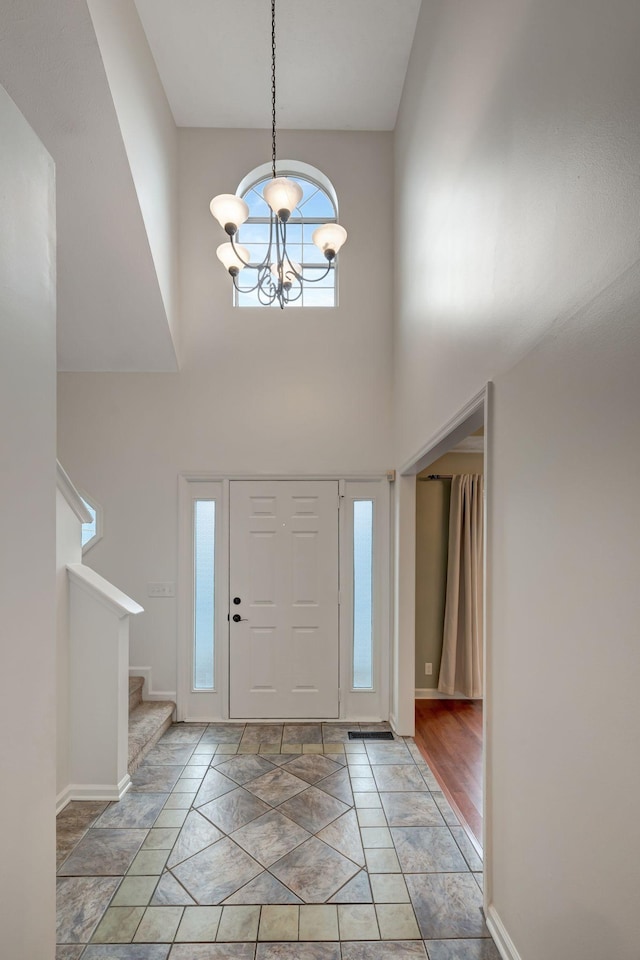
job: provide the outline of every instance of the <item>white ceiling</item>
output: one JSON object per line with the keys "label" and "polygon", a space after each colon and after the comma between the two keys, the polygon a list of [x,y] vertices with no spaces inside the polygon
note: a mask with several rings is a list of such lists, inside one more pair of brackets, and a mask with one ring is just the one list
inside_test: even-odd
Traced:
{"label": "white ceiling", "polygon": [[[278,126],[294,129],[388,130],[394,127],[421,0],[277,0]],[[260,128],[270,127],[270,1],[264,0],[134,0],[178,126]]]}

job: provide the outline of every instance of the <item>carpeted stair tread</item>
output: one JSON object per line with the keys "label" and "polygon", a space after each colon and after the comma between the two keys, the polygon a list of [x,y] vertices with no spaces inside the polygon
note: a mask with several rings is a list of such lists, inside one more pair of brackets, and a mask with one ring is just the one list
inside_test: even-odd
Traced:
{"label": "carpeted stair tread", "polygon": [[171,724],[175,703],[171,701],[143,701],[130,712],[129,719],[129,773],[133,772],[148,752]]}
{"label": "carpeted stair tread", "polygon": [[142,694],[144,683],[144,677],[136,676],[129,676],[129,714],[142,702]]}

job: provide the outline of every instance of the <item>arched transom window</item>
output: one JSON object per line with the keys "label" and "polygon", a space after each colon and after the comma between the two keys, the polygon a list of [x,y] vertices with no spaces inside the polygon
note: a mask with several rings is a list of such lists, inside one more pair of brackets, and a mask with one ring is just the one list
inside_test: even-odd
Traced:
{"label": "arched transom window", "polygon": [[[324,277],[327,270],[327,262],[312,241],[312,234],[317,227],[328,222],[337,222],[337,204],[330,194],[334,190],[329,186],[325,187],[320,184],[321,173],[316,180],[309,174],[279,167],[277,174],[295,180],[303,190],[303,197],[287,223],[287,248],[291,259],[298,262],[303,268],[305,277],[312,281],[317,278],[317,282],[306,282],[302,284],[302,296],[289,305],[301,307],[334,307],[337,303],[337,281],[335,263]],[[237,242],[248,249],[251,263],[261,263],[267,255],[269,235],[269,208],[261,192],[272,176],[265,173],[253,181],[250,174],[240,186],[238,193],[247,203],[250,213],[246,222],[240,227],[236,238]],[[261,306],[256,291],[245,293],[234,291],[235,305],[242,307]],[[239,279],[242,286],[242,273]],[[278,306],[277,300],[272,306]]]}

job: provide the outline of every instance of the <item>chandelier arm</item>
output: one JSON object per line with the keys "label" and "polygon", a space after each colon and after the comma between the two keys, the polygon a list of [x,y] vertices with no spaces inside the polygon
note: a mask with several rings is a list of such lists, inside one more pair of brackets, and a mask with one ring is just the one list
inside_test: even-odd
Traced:
{"label": "chandelier arm", "polygon": [[286,291],[286,302],[291,303],[295,302],[302,297],[303,290],[302,286],[299,282],[297,286],[297,291],[294,297],[290,294],[293,289],[293,286],[290,290]]}
{"label": "chandelier arm", "polygon": [[[286,253],[286,248],[283,241],[282,257],[281,254],[281,230],[282,224],[276,214],[275,219],[275,231],[276,253],[276,263],[279,269],[282,269],[283,260]],[[280,276],[280,281],[283,279]]]}
{"label": "chandelier arm", "polygon": [[230,234],[229,239],[232,248],[235,254],[245,267],[251,267],[251,263],[245,260],[239,252],[238,248],[234,241],[234,236]]}
{"label": "chandelier arm", "polygon": [[270,306],[274,302],[278,295],[278,291],[273,284],[268,290],[261,286],[258,289],[258,301],[263,306]]}
{"label": "chandelier arm", "polygon": [[269,229],[269,239],[267,251],[263,264],[268,267],[270,267],[272,259],[273,238],[274,218],[275,216],[272,211],[270,214]]}
{"label": "chandelier arm", "polygon": [[259,288],[260,282],[259,280],[252,286],[245,287],[240,285],[237,281],[237,277],[233,277],[233,283],[235,288],[237,292],[245,294],[253,293]]}
{"label": "chandelier arm", "polygon": [[272,304],[278,295],[278,287],[272,282],[269,265],[260,268],[259,273],[259,277],[257,289],[258,299],[261,304],[267,306]]}
{"label": "chandelier arm", "polygon": [[[302,272],[298,273],[292,265],[292,271],[296,277],[300,282],[309,283],[318,282],[326,278],[333,266],[333,261],[327,267],[324,273],[318,277],[312,278],[307,276]],[[302,269],[319,269],[317,268],[311,268],[307,267]]]}

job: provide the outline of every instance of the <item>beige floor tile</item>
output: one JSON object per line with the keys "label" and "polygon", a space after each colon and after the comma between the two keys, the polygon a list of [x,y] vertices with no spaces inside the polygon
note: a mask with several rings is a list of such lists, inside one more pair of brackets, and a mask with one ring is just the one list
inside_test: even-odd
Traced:
{"label": "beige floor tile", "polygon": [[224,906],[217,936],[218,942],[247,942],[256,941],[258,933],[258,927],[261,907],[256,905],[251,906],[239,905],[237,906]]}
{"label": "beige floor tile", "polygon": [[149,903],[154,891],[158,880],[157,876],[140,876],[138,877],[125,877],[117,891],[115,896],[112,901],[112,906],[147,906]]}
{"label": "beige floor tile", "polygon": [[383,809],[366,809],[358,809],[357,814],[358,822],[360,827],[372,827],[387,826],[387,821]]}
{"label": "beige floor tile", "polygon": [[259,751],[260,755],[276,754],[280,754],[280,743],[261,743]]}
{"label": "beige floor tile", "polygon": [[371,766],[367,763],[359,762],[364,759],[358,755],[353,755],[348,758],[348,766],[351,777],[356,777],[360,778],[365,777],[373,777]]}
{"label": "beige floor tile", "polygon": [[396,904],[409,903],[410,901],[404,878],[401,874],[392,874],[370,874],[369,876],[373,897],[375,903]]}
{"label": "beige floor tile", "polygon": [[357,809],[370,809],[383,808],[378,793],[373,791],[371,792],[354,792],[354,802]]}
{"label": "beige floor tile", "polygon": [[144,850],[137,854],[128,871],[128,875],[132,876],[151,875],[160,875],[165,865],[169,851],[167,850],[155,850]]}
{"label": "beige floor tile", "polygon": [[167,809],[166,804],[165,807],[158,817],[154,825],[155,828],[173,828],[182,826],[187,815],[188,807],[184,809]]}
{"label": "beige floor tile", "polygon": [[195,906],[193,907],[186,907],[175,937],[176,942],[211,942],[215,940],[223,907],[217,906]]}
{"label": "beige floor tile", "polygon": [[139,906],[123,906],[121,907],[110,907],[105,913],[92,938],[92,942],[99,943],[127,943],[131,942],[146,908]]}
{"label": "beige floor tile", "polygon": [[401,873],[400,863],[394,849],[385,848],[387,849],[367,849],[365,853],[367,869],[369,873]]}
{"label": "beige floor tile", "polygon": [[378,926],[374,906],[366,904],[364,905],[338,904],[338,916],[340,936],[340,940],[379,940]]}
{"label": "beige floor tile", "polygon": [[387,940],[405,940],[420,939],[420,934],[412,906],[404,903],[396,903],[392,904],[376,904],[376,908],[381,938]]}
{"label": "beige floor tile", "polygon": [[142,849],[171,849],[175,843],[180,832],[179,828],[155,828],[150,830],[142,846]]}
{"label": "beige floor tile", "polygon": [[373,777],[361,777],[351,775],[351,784],[353,791],[361,792],[372,791],[376,791],[376,785]]}
{"label": "beige floor tile", "polygon": [[302,744],[302,754],[323,754],[323,744],[312,744]]}
{"label": "beige floor tile", "polygon": [[208,764],[200,765],[196,760],[185,767],[181,778],[193,778],[202,780],[209,768]]}
{"label": "beige floor tile", "polygon": [[147,908],[134,937],[134,942],[161,943],[172,942],[174,938],[182,916],[184,908],[180,906],[152,906]]}
{"label": "beige floor tile", "polygon": [[357,754],[364,755],[365,759],[367,757],[366,750],[364,743],[360,742],[348,742],[343,744],[346,755]]}
{"label": "beige floor tile", "polygon": [[280,753],[285,755],[289,754],[298,755],[303,752],[301,743],[288,743],[282,745]]}
{"label": "beige floor tile", "polygon": [[300,912],[299,921],[299,940],[304,941],[335,941],[339,939],[338,929],[337,908],[331,905],[304,905],[299,908]]}
{"label": "beige floor tile", "polygon": [[185,777],[178,780],[172,791],[174,793],[196,793],[201,786],[202,778]]}
{"label": "beige floor tile", "polygon": [[262,908],[258,937],[259,941],[298,941],[299,910],[297,906],[268,905]]}
{"label": "beige floor tile", "polygon": [[214,757],[216,750],[216,745],[212,745],[208,745],[198,746],[192,755],[191,759],[193,763],[199,763],[204,757]]}
{"label": "beige floor tile", "polygon": [[256,744],[248,744],[240,745],[237,752],[240,755],[258,754],[260,746],[257,742]]}
{"label": "beige floor tile", "polygon": [[188,796],[192,798],[197,794],[197,792],[201,785],[201,781],[195,781],[191,780],[188,782],[179,780],[174,787],[172,791],[173,794],[179,794]]}
{"label": "beige floor tile", "polygon": [[179,793],[169,795],[162,811],[183,810],[187,810],[191,807],[192,801],[192,797]]}
{"label": "beige floor tile", "polygon": [[393,841],[389,829],[386,827],[361,827],[361,835],[364,848],[393,848]]}

